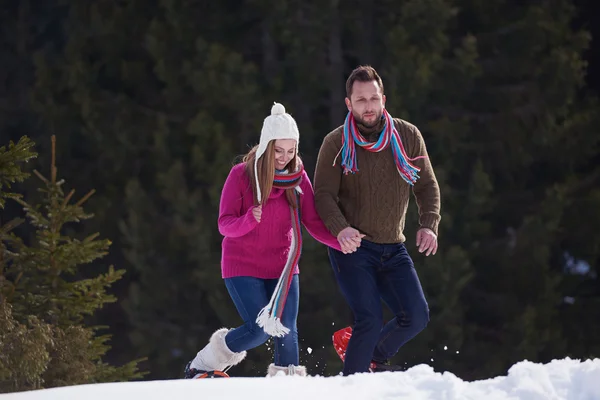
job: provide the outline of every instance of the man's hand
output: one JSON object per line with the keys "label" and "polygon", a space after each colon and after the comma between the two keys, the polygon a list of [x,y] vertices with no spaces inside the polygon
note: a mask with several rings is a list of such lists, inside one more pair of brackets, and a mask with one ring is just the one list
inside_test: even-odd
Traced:
{"label": "man's hand", "polygon": [[417,233],[416,244],[420,253],[426,252],[425,256],[429,256],[431,254],[436,254],[438,246],[437,240],[437,236],[431,229],[425,228],[420,228]]}
{"label": "man's hand", "polygon": [[359,246],[360,248],[361,240],[365,235],[360,233],[359,231],[351,227],[348,227],[339,232],[337,236],[338,241],[341,247],[344,254],[348,254],[356,251]]}

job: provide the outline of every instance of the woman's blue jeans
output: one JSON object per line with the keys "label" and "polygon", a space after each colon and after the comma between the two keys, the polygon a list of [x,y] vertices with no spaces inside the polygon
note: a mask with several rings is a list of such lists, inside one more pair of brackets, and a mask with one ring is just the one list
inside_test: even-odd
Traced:
{"label": "woman's blue jeans", "polygon": [[[265,343],[270,337],[256,322],[257,315],[264,306],[268,303],[279,279],[265,279],[243,276],[242,277],[225,278],[225,284],[232,299],[244,324],[229,331],[225,338],[228,348],[234,352],[240,352],[254,348]],[[299,351],[297,327],[297,322],[299,298],[299,282],[298,275],[294,275],[292,281],[281,319],[282,324],[291,330],[286,336],[274,338],[274,364],[280,366],[299,365]]]}

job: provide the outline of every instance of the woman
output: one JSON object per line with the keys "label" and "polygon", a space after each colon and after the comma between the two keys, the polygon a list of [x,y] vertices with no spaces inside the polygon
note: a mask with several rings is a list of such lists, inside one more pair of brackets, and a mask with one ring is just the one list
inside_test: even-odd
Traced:
{"label": "woman", "polygon": [[306,368],[299,365],[298,335],[296,326],[299,296],[298,265],[301,247],[301,224],[317,240],[326,245],[342,251],[337,239],[330,234],[315,211],[313,188],[298,155],[299,132],[295,121],[281,104],[275,103],[269,116],[264,120],[259,143],[231,170],[222,190],[218,224],[220,233],[224,236],[222,244],[222,276],[228,291],[244,323],[235,329],[222,328],[213,333],[208,343],[185,368],[185,378],[194,378],[206,371],[224,371],[244,360],[247,351],[265,343],[270,336],[275,336],[274,361],[268,368],[267,376],[274,376],[280,371],[287,375],[306,375]]}

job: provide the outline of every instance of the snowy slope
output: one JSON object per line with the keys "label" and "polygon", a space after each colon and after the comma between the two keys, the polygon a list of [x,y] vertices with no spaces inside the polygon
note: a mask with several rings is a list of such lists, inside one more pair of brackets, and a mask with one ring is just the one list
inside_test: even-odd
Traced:
{"label": "snowy slope", "polygon": [[430,399],[453,400],[464,399],[483,400],[556,400],[560,399],[577,400],[600,400],[600,359],[583,361],[567,359],[555,360],[548,364],[537,364],[525,361],[515,364],[509,371],[508,375],[480,381],[466,382],[449,373],[437,373],[427,365],[416,366],[404,372],[391,372],[372,374],[359,374],[348,377],[295,377],[279,376],[272,378],[243,378],[188,380],[172,380],[85,385],[0,395],[0,400],[164,400],[188,399],[207,400],[211,399],[226,400],[265,400],[270,399],[309,400],[328,399],[361,400],[374,399],[383,400],[400,399],[421,400]]}

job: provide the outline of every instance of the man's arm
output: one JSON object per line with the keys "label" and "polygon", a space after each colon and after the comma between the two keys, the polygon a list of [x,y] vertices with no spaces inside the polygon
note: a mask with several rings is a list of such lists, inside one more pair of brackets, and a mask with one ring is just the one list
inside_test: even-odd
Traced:
{"label": "man's arm", "polygon": [[341,147],[341,143],[336,144],[333,138],[339,136],[331,133],[324,139],[318,155],[314,178],[315,204],[318,214],[332,235],[336,237],[344,229],[350,226],[340,209],[337,202],[342,175],[342,170],[340,166],[341,158],[335,159]]}
{"label": "man's arm", "polygon": [[410,157],[425,156],[425,158],[420,158],[413,163],[421,169],[419,173],[420,178],[416,182],[413,187],[413,191],[419,210],[419,224],[421,228],[429,228],[437,237],[438,233],[438,227],[441,217],[440,213],[441,205],[441,198],[439,186],[430,160],[427,151],[425,143],[421,133],[416,127],[412,127],[414,140]]}

